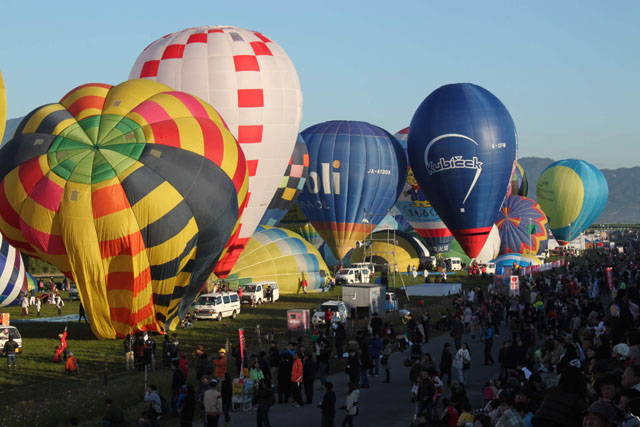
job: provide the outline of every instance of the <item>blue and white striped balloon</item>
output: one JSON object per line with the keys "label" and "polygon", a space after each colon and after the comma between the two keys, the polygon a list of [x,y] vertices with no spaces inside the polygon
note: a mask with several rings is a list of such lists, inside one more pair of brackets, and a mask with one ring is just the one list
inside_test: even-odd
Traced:
{"label": "blue and white striped balloon", "polygon": [[20,252],[12,246],[0,235],[0,307],[17,304],[21,302],[20,295],[27,293],[26,269],[23,261]]}

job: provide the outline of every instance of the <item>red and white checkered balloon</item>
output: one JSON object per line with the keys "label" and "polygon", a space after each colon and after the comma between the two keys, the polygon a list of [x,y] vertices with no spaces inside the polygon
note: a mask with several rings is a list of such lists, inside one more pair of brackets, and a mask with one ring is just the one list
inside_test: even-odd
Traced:
{"label": "red and white checkered balloon", "polygon": [[202,26],[188,29],[167,35],[147,46],[137,59],[130,73],[129,79],[143,78],[152,79],[204,99],[216,109],[240,144],[245,154],[250,175],[248,203],[240,222],[240,227],[228,252],[219,262],[215,271],[221,278],[227,275],[257,226],[272,198],[285,171],[295,145],[302,113],[302,96],[298,77],[294,66],[282,47],[259,32],[228,26]]}

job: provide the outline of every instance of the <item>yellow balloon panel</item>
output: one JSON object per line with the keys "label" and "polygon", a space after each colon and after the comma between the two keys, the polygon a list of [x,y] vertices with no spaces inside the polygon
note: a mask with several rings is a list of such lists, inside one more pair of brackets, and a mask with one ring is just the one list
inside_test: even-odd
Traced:
{"label": "yellow balloon panel", "polygon": [[231,285],[238,285],[246,283],[262,281],[277,281],[281,293],[294,293],[298,291],[302,278],[306,278],[308,285],[307,291],[321,291],[329,275],[329,269],[316,248],[297,234],[289,230],[273,227],[261,226],[252,237],[227,278]]}
{"label": "yellow balloon panel", "polygon": [[549,219],[549,228],[554,229],[563,228],[575,221],[581,211],[584,197],[584,190],[582,181],[579,175],[573,170],[567,167],[561,166],[557,166],[546,170],[539,178],[537,186],[537,196],[538,202]]}

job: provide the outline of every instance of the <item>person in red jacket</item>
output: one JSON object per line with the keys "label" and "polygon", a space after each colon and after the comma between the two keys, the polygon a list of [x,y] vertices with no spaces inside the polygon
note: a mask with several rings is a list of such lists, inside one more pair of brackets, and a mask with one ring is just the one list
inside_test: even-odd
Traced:
{"label": "person in red jacket", "polygon": [[303,405],[302,400],[302,396],[301,389],[303,378],[303,364],[299,357],[298,351],[293,354],[294,363],[293,361],[291,378],[293,397],[295,402],[293,407],[299,407]]}

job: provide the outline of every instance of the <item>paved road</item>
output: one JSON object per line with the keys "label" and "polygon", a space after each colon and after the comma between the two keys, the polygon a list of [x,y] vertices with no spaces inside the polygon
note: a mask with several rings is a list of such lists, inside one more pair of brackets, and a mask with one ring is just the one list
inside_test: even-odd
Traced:
{"label": "paved road", "polygon": [[[408,357],[408,353],[394,353],[391,360],[392,366],[391,383],[384,383],[384,373],[377,377],[370,377],[370,388],[360,390],[360,414],[354,418],[354,425],[375,427],[380,426],[408,426],[413,418],[414,405],[410,401],[409,368],[403,366],[403,361]],[[472,357],[472,369],[465,372],[468,396],[475,408],[482,406],[482,388],[486,381],[497,376],[499,372],[497,361],[498,350],[504,341],[506,333],[495,337],[492,354],[497,363],[492,366],[483,366],[484,347],[477,337],[473,342],[468,334],[462,339],[470,344]],[[320,410],[316,406],[322,398],[321,384],[317,380],[314,395],[314,404],[296,408],[289,404],[276,404],[270,410],[271,425],[275,427],[302,426],[310,427],[320,424]],[[346,397],[347,375],[340,373],[329,376],[337,396],[337,408],[344,404]],[[452,339],[447,335],[443,335],[424,345],[424,351],[432,354],[436,363],[439,363],[440,355],[445,342],[449,342],[453,345]],[[233,426],[250,426],[256,424],[256,410],[246,412],[235,412],[231,414]],[[335,425],[340,426],[345,412],[338,410]],[[454,369],[454,380],[458,378]],[[200,426],[199,422],[194,422],[194,426]],[[445,388],[445,395],[449,394]]]}

